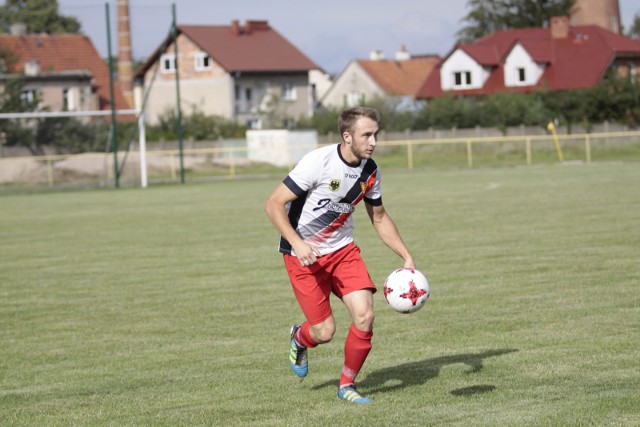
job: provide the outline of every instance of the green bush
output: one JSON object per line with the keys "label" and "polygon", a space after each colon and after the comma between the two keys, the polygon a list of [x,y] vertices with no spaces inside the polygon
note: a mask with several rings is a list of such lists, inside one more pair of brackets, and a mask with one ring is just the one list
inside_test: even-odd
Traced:
{"label": "green bush", "polygon": [[[211,115],[207,115],[200,111],[194,110],[191,114],[182,117],[182,130],[184,139],[203,140],[216,140],[222,138],[243,138],[247,129],[243,126],[219,116]],[[151,141],[166,140],[174,140],[178,139],[177,128],[177,116],[175,110],[168,110],[160,116],[157,124],[147,126],[147,139]]]}

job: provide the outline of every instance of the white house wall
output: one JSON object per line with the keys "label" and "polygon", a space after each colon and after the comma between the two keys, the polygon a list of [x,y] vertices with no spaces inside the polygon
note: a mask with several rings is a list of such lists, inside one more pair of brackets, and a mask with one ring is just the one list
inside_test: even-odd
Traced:
{"label": "white house wall", "polygon": [[[233,105],[232,101],[234,96],[233,79],[228,75],[224,75],[217,78],[180,80],[180,89],[181,107],[183,114],[189,114],[195,110],[199,111],[207,115],[218,115],[230,120],[234,118]],[[169,110],[176,110],[176,91],[175,80],[156,80],[151,88],[148,98],[145,112],[148,123],[157,123],[159,117]]]}
{"label": "white house wall", "polygon": [[[443,64],[440,70],[441,85],[442,91],[450,91],[458,89],[481,89],[490,75],[490,70],[483,67],[462,50],[459,49],[452,53],[449,57]],[[464,84],[459,86],[455,86],[455,75],[458,71],[462,73],[471,72],[471,85]]]}
{"label": "white house wall", "polygon": [[315,96],[317,100],[321,99],[327,92],[331,87],[333,83],[331,76],[325,73],[324,71],[316,69],[317,70],[309,70],[309,83],[315,87]]}
{"label": "white house wall", "polygon": [[[536,84],[543,74],[545,69],[544,65],[536,63],[533,59],[523,47],[522,45],[518,43],[513,48],[506,58],[504,66],[505,87],[522,86],[531,86]],[[519,74],[519,69],[524,69],[525,79],[524,81],[520,81]]]}
{"label": "white house wall", "polygon": [[357,62],[352,61],[338,77],[325,95],[321,102],[325,107],[332,107],[341,108],[345,106],[351,106],[348,101],[352,94],[357,94],[367,100],[380,96],[385,96],[384,92],[378,85],[360,66]]}

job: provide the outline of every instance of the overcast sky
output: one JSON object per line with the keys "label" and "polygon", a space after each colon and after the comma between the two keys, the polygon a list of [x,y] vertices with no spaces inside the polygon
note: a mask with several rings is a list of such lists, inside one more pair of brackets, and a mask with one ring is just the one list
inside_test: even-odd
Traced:
{"label": "overcast sky", "polygon": [[[248,19],[268,20],[272,27],[285,37],[327,72],[338,73],[353,59],[367,59],[370,51],[378,49],[384,51],[388,59],[404,44],[412,54],[432,53],[445,55],[455,43],[455,33],[464,25],[461,21],[467,12],[467,0],[325,0],[321,1],[283,0],[129,0],[134,59],[143,59],[157,47],[169,31],[172,14],[172,4],[176,4],[177,24],[229,25],[234,18],[243,22]],[[87,0],[58,0],[61,14],[75,16],[81,23],[83,32],[89,36],[100,53],[106,57],[107,49],[105,7],[107,1]],[[619,0],[624,28],[629,28],[635,14],[640,14],[640,0]],[[117,47],[116,20],[117,0],[109,0],[112,29],[112,48],[115,55]]]}

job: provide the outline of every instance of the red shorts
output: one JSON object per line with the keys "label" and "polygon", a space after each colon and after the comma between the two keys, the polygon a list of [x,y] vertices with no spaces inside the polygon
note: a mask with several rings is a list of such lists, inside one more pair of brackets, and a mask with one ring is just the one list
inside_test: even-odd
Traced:
{"label": "red shorts", "polygon": [[331,292],[340,298],[353,291],[368,289],[375,293],[377,289],[370,277],[365,264],[361,256],[359,247],[353,242],[336,251],[318,258],[317,262],[307,267],[303,267],[295,256],[284,254],[284,261],[296,298],[307,320],[313,325],[320,323],[330,317],[332,313],[329,299]]}

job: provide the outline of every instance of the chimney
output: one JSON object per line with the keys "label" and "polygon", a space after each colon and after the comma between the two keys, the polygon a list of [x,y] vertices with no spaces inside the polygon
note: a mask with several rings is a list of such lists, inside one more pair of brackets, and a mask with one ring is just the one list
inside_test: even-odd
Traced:
{"label": "chimney", "polygon": [[395,53],[395,60],[398,61],[403,61],[411,59],[411,56],[407,49],[406,45],[403,44],[400,50]]}
{"label": "chimney", "polygon": [[247,20],[245,24],[245,28],[247,33],[251,33],[255,31],[265,31],[270,29],[268,22],[269,21],[263,20]]}
{"label": "chimney", "polygon": [[131,43],[129,4],[127,0],[118,0],[117,4],[118,26],[118,74],[120,83],[125,99],[131,108],[134,105],[133,92],[133,67]]}
{"label": "chimney", "polygon": [[383,51],[381,50],[372,50],[369,55],[369,59],[373,61],[385,60],[385,55]]}
{"label": "chimney", "polygon": [[551,18],[551,33],[552,39],[561,39],[569,37],[570,27],[570,22],[568,16],[557,16]]}
{"label": "chimney", "polygon": [[241,31],[240,27],[239,22],[238,20],[233,20],[231,24],[230,30],[233,35],[240,35]]}

